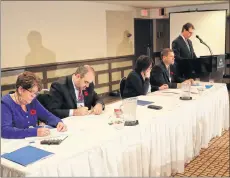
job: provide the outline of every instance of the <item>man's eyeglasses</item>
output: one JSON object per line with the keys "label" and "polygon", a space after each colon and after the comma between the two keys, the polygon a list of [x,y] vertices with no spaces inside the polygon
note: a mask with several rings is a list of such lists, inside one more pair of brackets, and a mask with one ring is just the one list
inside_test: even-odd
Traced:
{"label": "man's eyeglasses", "polygon": [[190,33],[191,36],[193,34],[193,30],[192,32],[190,31],[187,32]]}

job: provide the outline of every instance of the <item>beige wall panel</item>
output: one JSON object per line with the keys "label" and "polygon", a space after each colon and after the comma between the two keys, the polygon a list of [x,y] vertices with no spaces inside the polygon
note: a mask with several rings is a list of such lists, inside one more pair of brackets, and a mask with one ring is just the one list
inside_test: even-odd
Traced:
{"label": "beige wall panel", "polygon": [[1,85],[11,84],[15,84],[17,79],[17,75],[14,76],[2,77],[1,78]]}
{"label": "beige wall panel", "polygon": [[97,88],[94,90],[98,93],[96,94],[100,94],[104,93],[109,92],[109,87],[100,87],[102,88]]}
{"label": "beige wall panel", "polygon": [[49,90],[52,83],[48,83],[47,86],[48,84],[48,88]]}
{"label": "beige wall panel", "polygon": [[112,81],[116,81],[121,79],[121,72],[119,71],[117,72],[113,72],[112,75]]}
{"label": "beige wall panel", "polygon": [[[13,76],[1,77],[1,85],[11,84],[15,84],[17,79],[18,75]],[[35,74],[42,79],[42,72],[36,72]]]}
{"label": "beige wall panel", "polygon": [[119,86],[121,85],[117,84],[116,85],[112,85],[112,90],[114,91],[115,90],[119,90]]}
{"label": "beige wall panel", "polygon": [[107,83],[109,83],[109,74],[108,73],[106,74],[102,74],[98,75],[98,84]]}
{"label": "beige wall panel", "polygon": [[2,96],[7,95],[5,94],[9,94],[10,91],[15,91],[15,89],[11,89],[11,90],[2,91]]}
{"label": "beige wall panel", "polygon": [[35,72],[35,76],[36,75],[41,79],[43,79],[43,75],[42,72]]}
{"label": "beige wall panel", "polygon": [[125,67],[132,66],[132,61],[126,61],[122,62],[116,62],[112,63],[112,69],[115,68]]}
{"label": "beige wall panel", "polygon": [[107,70],[108,68],[108,64],[101,64],[97,65],[92,65],[92,67],[93,67],[95,71]]}
{"label": "beige wall panel", "polygon": [[125,70],[124,73],[124,77],[127,77],[128,75],[132,70],[132,69],[128,70]]}
{"label": "beige wall panel", "polygon": [[47,71],[47,74],[48,78],[60,77],[69,75],[73,74],[76,70],[76,68],[67,68],[65,69],[59,69],[55,71]]}

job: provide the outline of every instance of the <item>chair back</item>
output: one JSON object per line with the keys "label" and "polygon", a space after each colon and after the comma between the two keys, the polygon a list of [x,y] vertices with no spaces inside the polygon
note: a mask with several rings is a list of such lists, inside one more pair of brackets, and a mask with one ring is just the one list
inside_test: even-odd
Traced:
{"label": "chair back", "polygon": [[123,97],[123,92],[125,87],[126,81],[127,78],[125,77],[123,77],[120,82],[120,95],[122,99]]}
{"label": "chair back", "polygon": [[49,89],[42,89],[38,96],[37,95],[37,100],[48,110],[49,101],[51,100],[51,97],[49,93]]}

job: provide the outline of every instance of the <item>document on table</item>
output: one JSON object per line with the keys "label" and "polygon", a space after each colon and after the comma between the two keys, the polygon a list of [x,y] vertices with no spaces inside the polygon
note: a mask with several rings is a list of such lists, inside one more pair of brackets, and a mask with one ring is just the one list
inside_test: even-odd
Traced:
{"label": "document on table", "polygon": [[160,91],[162,93],[167,93],[176,94],[180,94],[181,92],[181,90],[179,89],[168,89]]}
{"label": "document on table", "polygon": [[68,131],[64,132],[58,132],[56,128],[54,129],[50,129],[50,135],[43,137],[26,137],[25,140],[30,141],[35,141],[48,139],[53,138],[57,138],[61,137],[61,138],[69,135]]}

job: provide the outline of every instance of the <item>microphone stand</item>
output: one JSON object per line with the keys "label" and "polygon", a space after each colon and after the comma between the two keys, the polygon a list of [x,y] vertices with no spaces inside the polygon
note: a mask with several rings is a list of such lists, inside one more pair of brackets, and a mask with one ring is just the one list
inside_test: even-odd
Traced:
{"label": "microphone stand", "polygon": [[[201,43],[207,47],[208,48],[211,55],[211,60],[213,56],[213,53],[211,49],[203,40],[199,39],[200,40],[200,44]],[[209,81],[211,77],[211,73],[209,73]]]}
{"label": "microphone stand", "polygon": [[213,55],[213,53],[211,49],[204,41],[200,40],[200,43],[204,44],[209,50],[209,51],[212,57]]}

